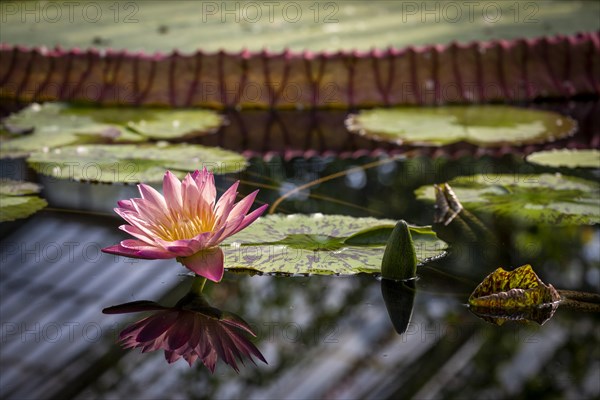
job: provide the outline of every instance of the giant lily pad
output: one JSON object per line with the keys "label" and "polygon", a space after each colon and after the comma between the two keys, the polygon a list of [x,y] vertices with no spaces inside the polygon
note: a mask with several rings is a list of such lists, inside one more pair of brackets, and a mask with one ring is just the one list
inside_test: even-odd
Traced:
{"label": "giant lily pad", "polygon": [[31,195],[39,192],[40,186],[33,183],[16,181],[5,179],[0,179],[0,222],[12,221],[18,219],[25,218],[31,215],[47,206],[47,202],[39,197]]}
{"label": "giant lily pad", "polygon": [[[531,175],[491,174],[460,177],[454,179],[449,182],[453,189],[456,196],[464,207],[472,211],[491,212],[500,216],[536,224],[568,225],[579,224],[594,224],[600,222],[600,183],[573,177],[569,177],[558,174],[549,174]],[[435,197],[434,186],[423,186],[415,191],[418,198],[434,201]]]}
{"label": "giant lily pad", "polygon": [[600,151],[593,149],[553,149],[555,150],[542,151],[533,153],[527,156],[526,160],[531,163],[545,166],[554,167],[583,168],[593,168],[600,169]]}
{"label": "giant lily pad", "polygon": [[134,183],[139,182],[157,182],[162,180],[167,168],[180,177],[184,176],[188,172],[205,167],[216,174],[222,174],[240,171],[246,167],[246,159],[237,153],[214,147],[207,147],[199,145],[155,143],[153,144],[125,145],[90,145],[70,146],[47,151],[39,151],[32,154],[27,160],[30,166],[40,173],[62,179],[69,179],[85,181]]}
{"label": "giant lily pad", "polygon": [[463,141],[482,146],[517,145],[550,141],[570,135],[575,132],[576,122],[570,118],[552,112],[519,108],[502,105],[474,105],[470,106],[454,106],[429,108],[411,107],[365,110],[348,118],[347,125],[349,130],[377,140],[429,146],[440,146]]}
{"label": "giant lily pad", "polygon": [[[599,7],[597,2],[544,1],[532,0],[522,4],[486,0],[469,4],[460,2],[448,6],[438,3],[383,1],[361,2],[325,2],[319,3],[300,1],[287,4],[283,2],[243,2],[227,4],[222,2],[195,3],[188,1],[142,1],[121,3],[118,9],[111,8],[114,3],[99,3],[87,0],[74,3],[72,7],[57,2],[58,15],[51,14],[52,7],[42,4],[36,8],[23,1],[11,1],[3,13],[3,42],[52,48],[57,42],[63,46],[85,49],[91,46],[119,50],[154,52],[168,52],[176,49],[185,54],[192,53],[201,48],[206,52],[250,50],[259,51],[266,47],[270,52],[290,49],[296,51],[331,51],[353,49],[368,51],[375,46],[380,48],[429,45],[433,43],[469,42],[486,38],[511,39],[529,38],[558,33],[571,34],[597,30]],[[28,18],[36,22],[34,28],[22,22]],[[84,10],[92,9],[99,10],[97,18]],[[40,14],[25,14],[24,10],[37,10]],[[398,24],[406,28],[398,35]]]}
{"label": "giant lily pad", "polygon": [[[315,214],[311,215],[271,215],[261,218],[244,230],[224,242],[225,264],[228,269],[252,270],[264,273],[340,275],[349,275],[359,273],[380,273],[382,260],[387,240],[393,229],[396,221],[384,219],[366,218],[356,218],[348,216]],[[430,227],[410,227],[415,247],[418,262],[422,263],[445,254],[446,244],[438,239]]]}
{"label": "giant lily pad", "polygon": [[42,105],[35,103],[20,111],[6,118],[3,122],[5,130],[13,134],[3,142],[2,155],[7,156],[21,152],[27,152],[76,144],[116,142],[114,143],[131,143],[145,141],[152,139],[180,139],[212,132],[221,125],[221,117],[212,111],[204,110],[173,110],[145,108],[101,108],[70,106],[63,103],[46,103]]}
{"label": "giant lily pad", "polygon": [[474,313],[490,322],[501,325],[508,319],[518,320],[523,319],[534,321],[542,324],[554,314],[561,297],[553,286],[544,284],[539,278],[530,265],[524,265],[512,271],[506,271],[502,268],[497,269],[483,280],[476,288],[469,298],[469,306]]}

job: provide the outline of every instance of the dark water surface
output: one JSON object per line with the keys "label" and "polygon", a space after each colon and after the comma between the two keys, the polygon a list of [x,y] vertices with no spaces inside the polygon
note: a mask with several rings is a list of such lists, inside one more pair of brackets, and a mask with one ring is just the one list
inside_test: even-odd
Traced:
{"label": "dark water surface", "polygon": [[[122,223],[111,210],[118,199],[137,196],[136,186],[106,185],[58,181],[34,175],[21,160],[2,162],[2,175],[42,182],[49,208],[26,220],[3,224],[0,276],[1,356],[0,391],[5,398],[534,398],[599,398],[600,386],[600,315],[562,307],[543,325],[510,321],[499,327],[479,319],[464,305],[477,283],[499,266],[510,268],[531,263],[542,280],[560,289],[600,292],[600,231],[597,226],[532,226],[488,221],[500,243],[496,250],[458,243],[447,257],[418,268],[413,315],[404,335],[395,332],[382,295],[381,281],[371,276],[336,277],[320,276],[277,277],[226,273],[221,285],[207,285],[206,294],[213,306],[240,314],[257,332],[255,343],[269,363],[243,366],[239,374],[220,362],[213,376],[200,362],[191,368],[182,360],[168,366],[161,351],[143,354],[136,350],[123,350],[115,343],[119,331],[142,315],[103,315],[103,307],[136,300],[154,300],[172,306],[191,284],[185,270],[172,260],[131,260],[103,254],[98,250],[126,237],[116,227]],[[430,150],[383,145],[347,133],[343,124],[347,111],[230,112],[228,127],[198,142],[245,152],[252,162],[246,171],[216,178],[220,193],[236,180],[241,180],[240,194],[261,189],[257,202],[272,204],[289,191],[302,186],[278,206],[275,212],[338,214],[398,219],[424,225],[433,222],[433,205],[416,200],[413,191],[420,186],[445,181],[457,176],[484,173],[534,174],[556,170],[525,164],[522,155],[544,147],[594,148],[600,144],[600,102],[535,105],[573,116],[581,128],[575,136],[552,144],[481,151],[473,146],[459,145]],[[589,171],[568,171],[572,174],[597,181],[598,176]]]}

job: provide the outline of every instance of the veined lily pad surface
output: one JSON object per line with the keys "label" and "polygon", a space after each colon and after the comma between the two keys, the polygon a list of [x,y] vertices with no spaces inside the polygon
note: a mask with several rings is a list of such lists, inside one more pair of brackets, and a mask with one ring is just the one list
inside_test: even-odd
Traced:
{"label": "veined lily pad surface", "polygon": [[[249,227],[224,242],[225,266],[229,269],[255,270],[262,273],[340,275],[350,275],[358,273],[380,273],[382,260],[387,240],[393,229],[396,221],[384,219],[366,218],[356,218],[348,216],[315,214],[309,215],[291,214],[293,215],[270,215],[259,219]],[[418,260],[421,263],[445,255],[446,243],[438,239],[430,227],[410,227]]]}
{"label": "veined lily pad surface", "polygon": [[545,142],[568,136],[576,130],[576,122],[570,118],[551,112],[500,105],[473,106],[455,106],[422,108],[416,107],[408,107],[388,109],[375,109],[362,111],[348,118],[347,125],[349,130],[374,139],[398,143],[432,146],[440,146],[463,141],[485,147]]}
{"label": "veined lily pad surface", "polygon": [[6,179],[0,179],[0,222],[12,221],[18,219],[25,218],[31,215],[47,206],[47,202],[43,199],[34,195],[40,191],[40,186],[34,183],[17,181]]}
{"label": "veined lily pad surface", "polygon": [[[583,179],[555,174],[525,175],[517,174],[490,174],[459,177],[454,179],[449,182],[460,202],[469,210],[495,213],[500,216],[533,224],[573,225],[580,224],[595,224],[600,222],[600,183]],[[415,191],[418,198],[434,201],[435,197],[433,186],[423,186]]]}
{"label": "veined lily pad surface", "polygon": [[246,167],[246,159],[237,153],[214,147],[207,147],[199,145],[181,144],[167,144],[163,142],[149,144],[109,145],[88,145],[70,146],[47,151],[39,151],[31,155],[27,160],[30,166],[41,174],[52,176],[56,178],[110,183],[115,182],[129,183],[146,182],[157,182],[162,180],[166,169],[168,169],[181,178],[187,173],[204,167],[216,174],[222,174],[240,171]]}
{"label": "veined lily pad surface", "polygon": [[[220,50],[237,51],[242,49],[280,51],[287,48],[297,51],[333,51],[341,49],[356,49],[368,51],[375,47],[421,45],[479,40],[483,37],[504,39],[539,36],[558,33],[565,34],[597,29],[599,6],[595,1],[529,1],[523,4],[484,0],[473,3],[454,3],[450,6],[434,2],[358,1],[317,3],[301,1],[292,3],[246,2],[233,3],[211,2],[197,4],[189,1],[170,1],[166,3],[154,1],[125,2],[117,9],[113,3],[83,1],[75,3],[69,15],[64,7],[62,18],[50,13],[48,18],[39,18],[34,26],[23,23],[24,15],[17,11],[25,9],[25,2],[11,2],[12,8],[7,7],[3,22],[3,41],[28,45],[43,45],[50,48],[58,43],[65,47],[95,47],[152,52],[168,52],[175,48],[184,53],[194,52],[199,48],[213,53]],[[98,17],[89,16],[80,10],[97,9]],[[407,28],[399,33],[399,26]]]}
{"label": "veined lily pad surface", "polygon": [[533,153],[527,156],[526,160],[531,163],[545,166],[554,167],[583,168],[591,168],[600,169],[600,151],[593,149],[553,149],[555,150],[541,151]]}
{"label": "veined lily pad surface", "polygon": [[10,134],[3,144],[2,155],[9,156],[14,153],[35,151],[45,148],[54,148],[74,144],[97,143],[130,143],[147,141],[153,139],[181,139],[213,132],[222,124],[222,117],[210,110],[175,110],[144,108],[86,107],[72,106],[62,103],[51,103],[39,104],[35,103],[3,120],[4,129]]}

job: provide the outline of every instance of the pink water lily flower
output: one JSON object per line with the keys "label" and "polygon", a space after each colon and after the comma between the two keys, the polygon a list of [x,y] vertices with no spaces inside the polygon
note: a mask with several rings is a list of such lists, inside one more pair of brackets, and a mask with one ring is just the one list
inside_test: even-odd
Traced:
{"label": "pink water lily flower", "polygon": [[103,252],[129,257],[147,259],[162,259],[175,258],[193,272],[216,282],[221,281],[224,271],[224,254],[218,246],[223,240],[243,229],[256,220],[264,211],[268,205],[264,205],[247,214],[255,199],[258,189],[235,204],[239,182],[234,183],[216,202],[216,188],[213,174],[205,169],[189,174],[181,181],[168,170],[163,179],[163,195],[149,185],[142,184],[138,186],[142,197],[119,201],[115,212],[129,223],[119,228],[137,238],[124,240],[119,244],[102,249]]}

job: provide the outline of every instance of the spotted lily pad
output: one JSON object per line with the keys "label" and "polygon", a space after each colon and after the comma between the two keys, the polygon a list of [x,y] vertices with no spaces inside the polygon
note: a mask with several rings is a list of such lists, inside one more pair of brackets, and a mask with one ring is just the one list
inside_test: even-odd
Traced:
{"label": "spotted lily pad", "polygon": [[553,149],[555,150],[541,151],[533,153],[527,156],[526,160],[531,163],[545,166],[554,167],[583,168],[591,168],[600,169],[600,151],[595,149]]}
{"label": "spotted lily pad", "polygon": [[470,105],[472,106],[422,107],[411,107],[365,110],[348,118],[346,122],[349,130],[377,140],[427,146],[440,146],[463,141],[477,145],[489,147],[507,145],[517,145],[550,141],[570,135],[575,132],[576,122],[570,118],[552,112],[520,108],[502,105]]}
{"label": "spotted lily pad", "polygon": [[468,301],[470,309],[477,315],[482,317],[489,322],[501,325],[508,319],[519,320],[524,319],[534,321],[542,324],[553,315],[561,298],[556,289],[551,285],[547,285],[542,282],[530,265],[524,265],[512,271],[506,271],[502,268],[498,268],[481,282],[470,296]]}
{"label": "spotted lily pad", "polygon": [[[558,174],[546,174],[534,175],[490,174],[459,177],[454,179],[449,182],[456,196],[465,208],[472,211],[491,212],[503,217],[510,218],[515,221],[522,221],[533,224],[572,225],[583,224],[594,224],[600,222],[600,183],[578,178],[565,176]],[[434,186],[423,186],[415,191],[418,198],[434,201],[435,197]]]}
{"label": "spotted lily pad", "polygon": [[85,181],[134,183],[139,182],[161,182],[167,168],[181,178],[188,172],[205,167],[216,174],[221,174],[235,172],[242,170],[246,167],[246,159],[240,154],[219,148],[198,145],[154,143],[152,144],[104,145],[91,145],[69,146],[47,151],[39,151],[32,154],[27,160],[29,165],[39,173],[62,179],[69,179]]}
{"label": "spotted lily pad", "polygon": [[[347,275],[359,273],[381,273],[381,265],[387,240],[397,221],[385,219],[365,218],[356,218],[348,216],[315,214],[309,215],[293,215],[270,215],[261,218],[244,230],[224,242],[225,266],[231,270],[252,270],[264,273],[296,274]],[[446,244],[438,239],[430,227],[410,227],[415,247],[418,262],[422,263],[445,254]]]}
{"label": "spotted lily pad", "polygon": [[63,103],[47,103],[43,104],[34,104],[6,118],[3,122],[4,129],[10,134],[7,140],[3,141],[2,156],[9,156],[15,153],[36,151],[45,148],[54,148],[73,144],[106,143],[132,143],[156,139],[181,139],[213,132],[221,125],[222,119],[218,114],[207,110],[175,110],[144,108],[107,108],[71,106]]}
{"label": "spotted lily pad", "polygon": [[31,195],[40,192],[40,186],[34,183],[9,180],[7,179],[0,179],[0,222],[12,221],[18,219],[25,218],[31,215],[47,206],[47,202],[39,197]]}

